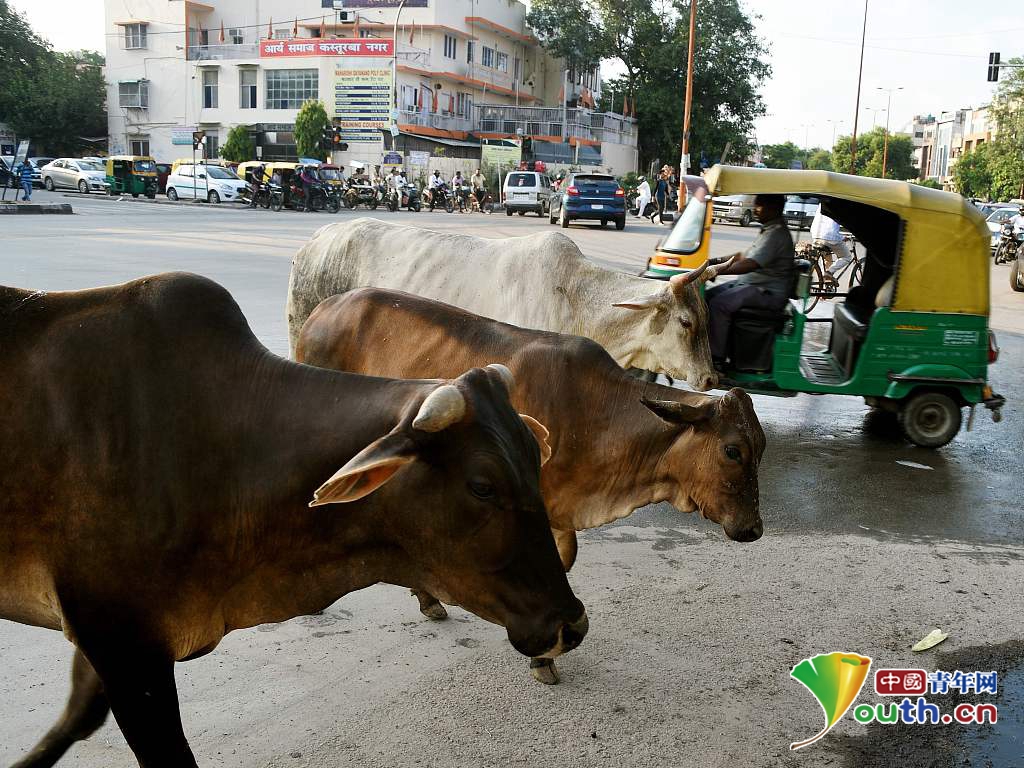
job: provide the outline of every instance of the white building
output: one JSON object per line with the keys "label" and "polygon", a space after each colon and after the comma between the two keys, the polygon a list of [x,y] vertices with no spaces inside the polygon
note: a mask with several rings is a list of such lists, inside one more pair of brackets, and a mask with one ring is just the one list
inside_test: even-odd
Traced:
{"label": "white building", "polygon": [[[480,138],[533,137],[537,155],[626,172],[637,167],[635,120],[592,111],[601,90],[597,72],[564,74],[562,64],[545,53],[525,24],[526,6],[518,0],[407,0],[398,20],[399,0],[347,0],[342,14],[322,7],[321,0],[105,0],[110,153],[150,154],[164,161],[192,155],[192,131],[205,130],[210,157],[216,154],[234,125],[247,126],[264,159],[295,159],[294,120],[303,102],[319,98],[345,134],[348,151],[335,153],[334,162],[357,160],[378,164],[387,149],[416,154],[480,160]],[[391,99],[397,100],[397,120],[392,122]],[[391,122],[397,123],[398,137],[392,141]],[[397,93],[391,91],[393,63]],[[397,32],[397,58],[391,51]]]}

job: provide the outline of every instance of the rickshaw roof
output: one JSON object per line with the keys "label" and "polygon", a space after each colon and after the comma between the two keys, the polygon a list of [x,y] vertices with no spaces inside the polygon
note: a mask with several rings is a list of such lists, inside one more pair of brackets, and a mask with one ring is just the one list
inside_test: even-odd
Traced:
{"label": "rickshaw roof", "polygon": [[265,168],[269,170],[280,169],[285,169],[294,170],[299,167],[300,163],[290,162],[271,162],[265,164]]}
{"label": "rickshaw roof", "polygon": [[896,289],[891,308],[898,311],[942,312],[989,315],[990,233],[981,212],[961,195],[900,181],[857,176],[824,171],[774,169],[716,165],[703,177],[712,195],[747,194],[803,194],[848,200],[888,211],[899,216],[903,224],[903,242],[898,262]]}
{"label": "rickshaw roof", "polygon": [[123,156],[117,155],[119,156],[109,156],[104,159],[108,162],[115,161],[127,161],[132,162],[141,161],[156,162],[152,156],[129,156],[127,155]]}

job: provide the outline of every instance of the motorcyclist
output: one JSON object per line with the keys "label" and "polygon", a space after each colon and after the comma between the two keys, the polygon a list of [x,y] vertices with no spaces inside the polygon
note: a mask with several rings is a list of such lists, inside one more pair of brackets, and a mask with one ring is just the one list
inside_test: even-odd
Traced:
{"label": "motorcyclist", "polygon": [[250,173],[251,185],[251,193],[250,208],[257,208],[257,200],[259,193],[263,186],[266,169],[264,165],[261,163],[252,168]]}
{"label": "motorcyclist", "polygon": [[443,195],[446,184],[439,170],[435,170],[429,181],[429,188],[432,204],[436,204],[438,200],[437,196],[439,192]]}
{"label": "motorcyclist", "polygon": [[467,183],[461,174],[461,170],[457,170],[451,181],[451,188],[458,201],[461,208],[465,206],[466,198],[463,192],[463,186]]}
{"label": "motorcyclist", "polygon": [[313,193],[313,187],[316,180],[309,166],[301,166],[298,178],[301,186],[304,199],[304,211],[310,212],[313,211],[312,201]]}
{"label": "motorcyclist", "polygon": [[486,179],[478,167],[470,178],[470,181],[473,193],[476,198],[478,205],[482,205],[486,195]]}
{"label": "motorcyclist", "polygon": [[1020,203],[1017,215],[1013,216],[1008,220],[1013,224],[1015,235],[1024,232],[1024,203]]}

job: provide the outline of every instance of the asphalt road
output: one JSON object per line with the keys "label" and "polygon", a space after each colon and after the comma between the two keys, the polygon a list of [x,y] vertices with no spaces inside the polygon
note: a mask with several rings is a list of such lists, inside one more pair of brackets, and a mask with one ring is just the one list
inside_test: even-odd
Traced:
{"label": "asphalt road", "polygon": [[[427,622],[401,588],[378,586],[343,598],[324,614],[231,634],[214,654],[177,668],[185,727],[202,766],[813,766],[1024,765],[1024,702],[1021,697],[1024,596],[1024,538],[1022,531],[1024,420],[1015,404],[1024,383],[1024,328],[1024,296],[1010,294],[1003,268],[993,268],[993,322],[1004,350],[991,381],[1010,401],[1000,425],[980,413],[975,428],[936,453],[906,446],[887,425],[873,423],[859,399],[834,397],[754,398],[769,443],[760,474],[765,536],[753,545],[730,544],[711,524],[663,505],[645,508],[621,523],[586,533],[570,581],[588,607],[593,627],[584,645],[559,662],[564,684],[550,689],[533,682],[499,629],[456,609],[447,623]],[[287,353],[284,305],[290,256],[316,228],[351,216],[89,199],[73,199],[77,216],[5,216],[0,244],[0,283],[53,291],[107,284],[169,269],[205,273],[232,290],[257,335],[276,353]],[[820,706],[787,673],[803,658],[837,649],[872,656],[876,666],[1000,670],[1000,722],[995,726],[862,726],[847,717],[824,740],[794,755],[787,745],[821,729]],[[0,622],[0,766],[13,762],[47,729],[64,705],[70,648],[59,634]],[[566,230],[589,256],[605,266],[638,272],[664,228],[631,221],[624,233],[583,225]],[[551,226],[533,217],[381,213],[379,218],[494,237],[523,234]],[[111,722],[89,741],[76,746],[61,765],[118,768],[135,764],[118,731]],[[748,245],[756,231],[715,226],[716,255]],[[935,626],[950,634],[944,645],[918,656],[908,648]],[[859,700],[877,702],[869,682]]]}

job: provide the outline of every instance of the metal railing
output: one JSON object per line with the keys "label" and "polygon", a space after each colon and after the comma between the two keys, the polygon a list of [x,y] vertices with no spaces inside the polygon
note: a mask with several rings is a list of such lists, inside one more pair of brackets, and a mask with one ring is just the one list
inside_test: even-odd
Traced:
{"label": "metal railing", "polygon": [[470,119],[439,113],[405,110],[401,110],[399,116],[399,123],[452,131],[473,131],[475,127]]}
{"label": "metal railing", "polygon": [[259,45],[256,43],[246,44],[193,45],[188,48],[188,60],[198,61],[209,60],[225,60],[254,59],[259,58]]}
{"label": "metal railing", "polygon": [[432,53],[430,49],[423,49],[399,42],[397,53],[397,59],[401,63],[423,67],[429,67]]}
{"label": "metal railing", "polygon": [[[479,131],[520,135],[563,136],[563,110],[556,107],[519,107],[503,105],[475,105],[473,122]],[[635,120],[618,114],[597,112],[572,108],[565,111],[567,136],[615,143],[635,144],[637,139],[637,124]]]}

